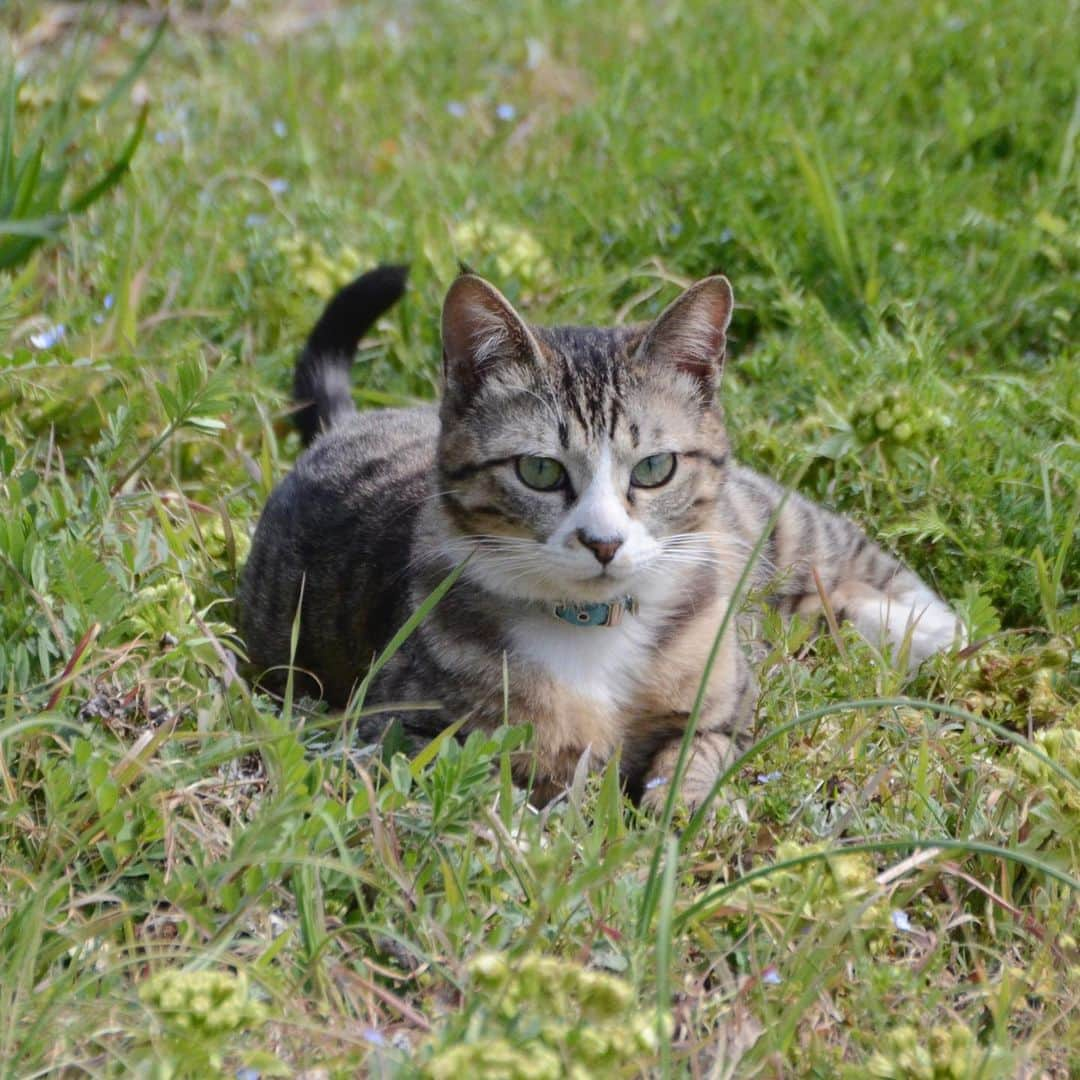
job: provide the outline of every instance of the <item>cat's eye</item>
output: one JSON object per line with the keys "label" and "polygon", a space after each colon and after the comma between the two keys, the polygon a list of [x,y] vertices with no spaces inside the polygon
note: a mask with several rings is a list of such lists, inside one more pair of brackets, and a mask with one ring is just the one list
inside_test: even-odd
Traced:
{"label": "cat's eye", "polygon": [[529,487],[541,491],[552,491],[564,486],[566,482],[566,472],[564,467],[558,460],[548,457],[523,455],[517,458],[516,465],[517,476]]}
{"label": "cat's eye", "polygon": [[631,482],[633,486],[649,488],[659,486],[667,482],[674,473],[676,464],[676,455],[670,452],[662,452],[648,456],[636,464],[631,473]]}

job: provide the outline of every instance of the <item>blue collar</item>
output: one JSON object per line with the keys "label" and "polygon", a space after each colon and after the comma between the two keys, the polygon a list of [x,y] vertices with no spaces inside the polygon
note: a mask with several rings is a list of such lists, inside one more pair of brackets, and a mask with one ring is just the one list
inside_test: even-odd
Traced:
{"label": "blue collar", "polygon": [[580,627],[608,627],[618,625],[624,613],[637,614],[638,604],[634,598],[628,596],[609,603],[566,603],[556,604],[551,610],[556,617],[572,625]]}

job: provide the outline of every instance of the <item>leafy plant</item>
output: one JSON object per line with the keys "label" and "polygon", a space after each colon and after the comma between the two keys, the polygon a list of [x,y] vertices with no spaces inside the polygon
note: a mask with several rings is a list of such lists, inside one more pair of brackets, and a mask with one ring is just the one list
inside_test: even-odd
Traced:
{"label": "leafy plant", "polygon": [[81,113],[74,107],[79,78],[85,73],[85,64],[74,64],[61,93],[18,147],[17,117],[19,97],[25,83],[17,77],[14,62],[8,59],[0,93],[0,270],[14,268],[24,262],[41,243],[54,238],[71,218],[85,211],[119,183],[127,171],[146,129],[148,105],[141,105],[133,129],[110,165],[97,177],[71,193],[72,162],[76,159],[80,136],[95,117],[106,112],[135,81],[161,39],[166,23],[162,21],[122,76],[100,100]]}

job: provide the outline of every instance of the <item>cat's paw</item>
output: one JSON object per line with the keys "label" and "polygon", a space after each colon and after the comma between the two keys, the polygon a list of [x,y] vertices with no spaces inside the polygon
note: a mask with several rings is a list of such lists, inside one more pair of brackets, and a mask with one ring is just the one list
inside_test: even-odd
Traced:
{"label": "cat's paw", "polygon": [[647,813],[658,816],[663,810],[667,800],[670,778],[665,776],[654,774],[645,783],[639,805],[641,809]]}
{"label": "cat's paw", "polygon": [[[697,810],[710,796],[719,777],[734,758],[734,749],[729,738],[721,733],[704,732],[697,735],[681,781],[677,803],[691,813]],[[660,813],[667,803],[671,778],[675,771],[680,751],[680,744],[674,743],[657,755],[644,786],[640,804],[647,813]]]}
{"label": "cat's paw", "polygon": [[[684,777],[676,801],[676,808],[688,814],[694,813],[707,799],[712,789],[715,777],[707,781],[703,776]],[[663,811],[669,795],[670,777],[654,775],[646,783],[640,802],[640,808],[647,813],[658,817]]]}

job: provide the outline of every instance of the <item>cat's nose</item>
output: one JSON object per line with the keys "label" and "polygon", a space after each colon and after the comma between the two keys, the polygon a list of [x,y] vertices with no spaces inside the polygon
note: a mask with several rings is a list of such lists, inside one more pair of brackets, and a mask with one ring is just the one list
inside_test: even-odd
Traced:
{"label": "cat's nose", "polygon": [[578,529],[577,535],[582,544],[591,550],[599,562],[604,565],[609,564],[623,543],[622,539],[617,538],[611,539],[599,539],[591,536],[583,529]]}

